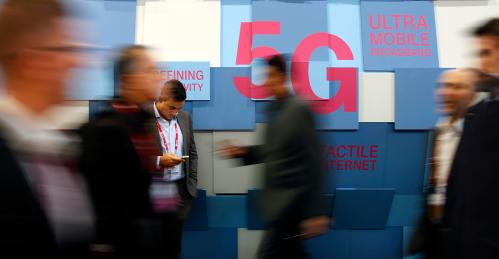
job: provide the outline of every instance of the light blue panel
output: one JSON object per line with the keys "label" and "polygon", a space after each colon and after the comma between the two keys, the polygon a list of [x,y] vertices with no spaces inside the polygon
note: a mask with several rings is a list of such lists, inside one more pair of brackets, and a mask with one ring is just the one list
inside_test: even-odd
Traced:
{"label": "light blue panel", "polygon": [[386,187],[391,187],[396,188],[397,194],[421,194],[424,183],[427,153],[428,149],[428,131],[396,131],[391,127],[388,137],[387,147],[388,145],[388,154],[386,163],[385,178]]}
{"label": "light blue panel", "polygon": [[416,227],[403,227],[403,245],[404,259],[424,259],[423,253],[416,254],[412,255],[406,255],[413,235],[415,230],[416,230]]}
{"label": "light blue panel", "polygon": [[194,230],[202,231],[208,230],[207,202],[206,190],[197,190],[197,197],[193,201],[191,205],[191,209],[187,218],[185,225],[185,231]]}
{"label": "light blue panel", "polygon": [[214,229],[210,229],[207,231],[185,231],[183,235],[182,246],[182,259],[189,259],[212,258],[237,259],[237,228],[218,228]]}
{"label": "light blue panel", "polygon": [[[361,2],[361,19],[363,50],[363,62],[365,71],[392,71],[396,68],[417,68],[421,67],[430,68],[435,68],[439,65],[433,2],[428,1],[413,1],[409,2]],[[378,54],[377,49],[390,50],[386,53]]]}
{"label": "light blue panel", "polygon": [[236,67],[236,58],[239,39],[240,27],[241,22],[251,22],[251,0],[221,0],[221,5],[221,66],[226,67]]}
{"label": "light blue panel", "polygon": [[169,80],[174,79],[181,81],[186,89],[187,96],[187,100],[193,101],[194,100],[210,100],[210,66],[209,62],[161,62],[157,65],[161,78],[161,84]]}
{"label": "light blue panel", "polygon": [[353,230],[349,232],[349,239],[348,243],[349,251],[349,256],[346,258],[353,259],[398,259],[402,258],[402,239],[403,237],[402,228],[398,227],[388,228],[382,230]]}
{"label": "light blue panel", "polygon": [[268,105],[270,105],[271,101],[257,101],[256,103],[255,101],[256,115],[256,123],[264,123],[268,122],[268,118],[267,113]]}
{"label": "light blue panel", "polygon": [[246,214],[247,200],[246,195],[218,195],[216,196],[208,196],[207,200],[208,208],[208,224],[210,228],[239,228],[237,227],[245,228],[247,224]]}
{"label": "light blue panel", "polygon": [[381,229],[385,228],[395,191],[394,189],[359,189],[354,188],[350,189],[337,189],[335,197],[335,206],[333,212],[335,218],[335,222],[332,228],[341,229]]}
{"label": "light blue panel", "polygon": [[331,97],[330,90],[331,92],[330,85],[330,81],[327,80],[327,68],[330,67],[329,62],[325,61],[311,61],[309,64],[309,79],[314,93],[319,97],[324,99],[328,99]]}
{"label": "light blue panel", "polygon": [[395,69],[395,130],[401,130],[424,129],[430,129],[434,127],[439,117],[436,106],[437,100],[435,93],[437,86],[437,81],[441,73],[447,70],[442,68],[428,68],[424,69],[419,68],[415,69]]}
{"label": "light blue panel", "polygon": [[[358,110],[358,98],[357,101],[357,108],[356,112],[345,112],[343,105],[339,109],[332,113],[326,114],[315,114],[317,123],[317,129],[324,130],[354,130],[359,129]],[[331,95],[331,99],[339,91],[341,82],[337,81],[330,81],[329,83]],[[357,81],[357,88],[356,92],[358,93],[358,78]]]}
{"label": "light blue panel", "polygon": [[[321,147],[321,156],[325,163],[325,170],[328,179],[325,182],[325,189],[327,193],[334,193],[335,188],[385,188],[384,181],[385,161],[387,157],[387,133],[391,125],[387,123],[359,123],[359,131],[348,131],[344,130],[332,131],[320,131]],[[346,161],[357,162],[356,168],[352,165],[348,166]],[[352,155],[348,150],[352,145]]]}
{"label": "light blue panel", "polygon": [[360,71],[363,67],[362,60],[362,43],[361,36],[360,13],[360,0],[328,0],[327,8],[328,12],[328,32],[337,36],[344,40],[350,48],[353,54],[354,58],[353,60],[337,60],[333,52],[330,52],[330,59],[333,67],[357,67]]}
{"label": "light blue panel", "polygon": [[306,245],[311,258],[318,259],[339,259],[348,258],[349,251],[348,250],[349,235],[349,231],[345,230],[332,230],[327,233],[318,237],[313,238],[306,241]]}
{"label": "light blue panel", "polygon": [[422,195],[396,195],[394,198],[389,218],[388,218],[387,226],[416,226],[421,217],[424,210],[425,202],[425,197]]}
{"label": "light blue panel", "polygon": [[[297,46],[303,39],[311,34],[319,32],[327,32],[327,1],[285,1],[272,0],[268,1],[253,1],[251,10],[252,14],[252,21],[280,21],[280,35],[258,35],[254,37],[253,44],[254,47],[261,46],[268,46],[274,48],[280,53],[289,54],[293,54]],[[315,51],[311,58],[314,61],[326,61],[329,59],[327,50],[322,48]]]}
{"label": "light blue panel", "polygon": [[106,1],[98,0],[81,0],[75,1],[67,0],[70,10],[87,15],[90,27],[85,29],[84,28],[74,29],[73,32],[78,32],[77,37],[91,44],[102,47],[99,51],[94,51],[88,54],[88,59],[93,61],[86,67],[74,70],[74,75],[70,80],[69,85],[69,89],[67,98],[71,100],[100,100],[107,99],[114,94],[113,71],[113,65],[109,62],[113,57],[111,49],[125,45],[129,45],[135,43],[136,2],[127,0]]}
{"label": "light blue panel", "polygon": [[195,102],[193,105],[193,126],[194,130],[255,130],[255,102],[243,96],[238,92],[233,83],[233,78],[237,76],[249,76],[250,72],[250,68],[222,68],[211,68],[211,101]]}

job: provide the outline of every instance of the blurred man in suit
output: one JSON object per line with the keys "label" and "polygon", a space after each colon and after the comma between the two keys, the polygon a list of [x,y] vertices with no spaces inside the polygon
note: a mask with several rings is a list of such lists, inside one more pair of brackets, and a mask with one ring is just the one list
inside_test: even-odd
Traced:
{"label": "blurred man in suit", "polygon": [[97,227],[98,241],[95,252],[116,258],[159,258],[160,232],[156,229],[160,227],[159,221],[156,221],[149,194],[151,177],[157,170],[156,159],[161,153],[159,145],[156,140],[154,118],[144,107],[151,103],[155,99],[160,80],[153,60],[144,46],[129,46],[121,50],[118,56],[115,68],[118,96],[107,103],[107,107],[88,124],[81,129],[83,141],[81,159],[81,168],[88,181],[97,217]]}
{"label": "blurred man in suit", "polygon": [[192,126],[192,119],[187,112],[182,111],[186,98],[186,91],[182,83],[177,80],[168,80],[162,88],[158,100],[152,104],[152,111],[156,119],[157,139],[161,146],[163,156],[158,157],[158,164],[163,173],[153,178],[151,193],[156,212],[160,214],[163,226],[164,245],[166,258],[180,259],[182,235],[184,226],[192,201],[196,197],[197,189],[197,153]]}
{"label": "blurred man in suit", "polygon": [[436,92],[438,103],[438,110],[444,117],[438,122],[431,135],[431,152],[429,160],[429,166],[430,170],[427,201],[427,208],[411,242],[410,253],[425,252],[425,258],[442,258],[444,250],[442,236],[445,230],[441,225],[442,218],[444,213],[445,199],[448,178],[454,155],[461,137],[465,115],[468,108],[477,102],[475,90],[478,77],[477,71],[470,69],[455,69],[444,72],[441,76],[438,82],[439,86]]}
{"label": "blurred man in suit", "polygon": [[272,56],[267,59],[268,71],[265,85],[273,94],[276,99],[269,108],[268,113],[271,119],[267,126],[264,145],[247,147],[241,147],[228,144],[223,145],[220,150],[225,157],[236,158],[241,158],[245,164],[265,163],[264,185],[262,197],[263,213],[269,225],[259,249],[258,258],[308,258],[302,240],[323,233],[328,229],[329,219],[320,198],[322,172],[320,157],[319,140],[314,128],[314,121],[313,116],[306,104],[291,94],[286,86],[287,73],[285,60],[280,56]]}
{"label": "blurred man in suit", "polygon": [[499,18],[490,20],[475,30],[474,35],[478,40],[480,68],[483,73],[479,87],[483,91],[489,92],[489,96],[469,109],[466,115],[461,140],[452,165],[447,187],[445,209],[442,224],[447,230],[448,249],[445,258],[499,258],[499,208],[496,204],[499,200],[499,166],[497,162],[499,155],[499,79]]}
{"label": "blurred man in suit", "polygon": [[67,92],[67,83],[72,69],[81,65],[80,48],[70,36],[71,27],[74,21],[65,11],[62,1],[52,0],[3,0],[0,10],[0,59],[5,85],[6,96],[0,100],[0,258],[86,258],[89,254],[89,244],[93,235],[92,214],[91,206],[84,181],[71,165],[75,163],[79,142],[61,132],[49,129],[52,125],[45,115],[51,108],[63,102]]}

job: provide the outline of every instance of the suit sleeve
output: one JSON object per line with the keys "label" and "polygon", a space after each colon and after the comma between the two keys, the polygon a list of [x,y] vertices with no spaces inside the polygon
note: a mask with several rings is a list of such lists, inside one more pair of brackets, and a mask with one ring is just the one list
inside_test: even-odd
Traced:
{"label": "suit sleeve", "polygon": [[244,148],[246,148],[246,155],[245,155],[241,158],[244,165],[249,165],[254,164],[263,163],[265,158],[264,149],[264,145],[256,145],[252,146],[248,146]]}
{"label": "suit sleeve", "polygon": [[305,201],[303,201],[304,205],[304,218],[309,218],[328,214],[327,207],[322,195],[323,193],[323,189],[324,175],[322,159],[321,159],[319,138],[315,128],[313,115],[311,113],[305,106],[300,113],[302,117],[300,121],[297,134],[304,136],[300,138],[302,142],[304,153],[303,159],[308,162],[307,168],[308,168],[305,185],[307,189],[305,196],[304,194]]}
{"label": "suit sleeve", "polygon": [[193,117],[189,116],[189,137],[190,139],[189,144],[190,142],[189,151],[189,169],[190,167],[189,177],[195,181],[197,183],[198,177],[197,179],[198,169],[198,155],[192,125],[192,118]]}

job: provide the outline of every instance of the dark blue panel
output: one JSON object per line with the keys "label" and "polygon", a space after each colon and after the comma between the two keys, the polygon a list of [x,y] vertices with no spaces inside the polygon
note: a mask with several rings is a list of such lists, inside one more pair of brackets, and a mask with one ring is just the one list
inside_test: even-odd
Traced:
{"label": "dark blue panel", "polygon": [[220,228],[231,227],[235,228],[242,227],[246,227],[246,195],[219,195],[215,196],[210,196],[207,198],[208,210],[208,224],[210,228]]}
{"label": "dark blue panel", "polygon": [[336,193],[334,213],[335,219],[335,223],[333,227],[337,229],[380,229],[385,228],[395,191],[392,189],[337,189]]}
{"label": "dark blue panel", "polygon": [[337,258],[339,259],[348,258],[348,241],[349,231],[345,230],[332,230],[325,234],[315,238],[306,241],[307,248],[311,258],[318,259],[333,259]]}
{"label": "dark blue panel", "polygon": [[248,190],[247,201],[247,228],[250,230],[261,230],[266,228],[266,223],[261,213],[261,208],[259,202],[259,196],[258,196],[260,192],[259,190]]}
{"label": "dark blue panel", "polygon": [[[327,19],[327,1],[278,1],[274,0],[270,1],[252,1],[252,21],[280,21],[280,35],[265,35],[255,36],[253,42],[253,47],[264,46],[268,46],[274,48],[280,53],[292,54],[300,42],[306,37],[311,34],[319,32],[328,32]],[[317,61],[328,61],[328,51],[324,48],[319,48],[312,56],[312,60]],[[323,45],[327,45],[326,41]]]}
{"label": "dark blue panel", "polygon": [[408,252],[409,247],[415,230],[416,230],[416,227],[403,227],[403,247],[404,259],[423,259],[424,257],[422,253],[414,254],[409,255]]}
{"label": "dark blue panel", "polygon": [[198,196],[192,201],[191,209],[185,224],[185,230],[207,230],[208,228],[207,204],[206,190],[198,190]]}
{"label": "dark blue panel", "polygon": [[359,123],[359,131],[320,131],[321,143],[321,155],[325,163],[326,178],[325,183],[325,189],[327,193],[333,193],[335,188],[395,188],[398,194],[418,194],[422,192],[424,178],[428,135],[428,131],[393,131],[393,123]]}
{"label": "dark blue panel", "polygon": [[237,76],[250,76],[250,68],[211,68],[211,100],[204,102],[197,102],[193,103],[193,124],[194,130],[255,130],[255,102],[243,96],[238,92],[233,83],[233,78]]}
{"label": "dark blue panel", "polygon": [[398,259],[402,258],[402,228],[397,227],[395,228],[387,228],[383,230],[353,230],[349,232],[349,254],[348,258],[353,259]]}
{"label": "dark blue panel", "polygon": [[423,213],[425,204],[425,199],[424,195],[396,195],[394,198],[389,218],[387,224],[389,226],[415,226],[419,221]]}
{"label": "dark blue panel", "polygon": [[[385,162],[387,154],[387,133],[391,125],[387,123],[359,123],[359,131],[321,131],[320,135],[322,143],[321,148],[321,155],[325,163],[325,170],[327,174],[325,184],[325,189],[327,193],[333,193],[336,188],[384,188],[384,179]],[[346,149],[354,145],[352,154]]]}
{"label": "dark blue panel", "polygon": [[214,258],[233,259],[237,259],[237,228],[218,228],[216,229],[210,229],[207,231],[185,231],[183,236],[182,247],[182,258],[185,259]]}
{"label": "dark blue panel", "polygon": [[385,187],[390,187],[397,188],[397,194],[420,194],[423,189],[424,174],[425,174],[428,138],[428,131],[397,131],[391,130],[388,135],[386,169],[384,173],[385,177]]}
{"label": "dark blue panel", "polygon": [[437,81],[441,73],[447,70],[442,68],[432,68],[420,69],[395,69],[395,127],[397,130],[418,129],[430,129],[434,127],[439,115],[437,112],[437,99],[435,94],[435,90],[438,86]]}

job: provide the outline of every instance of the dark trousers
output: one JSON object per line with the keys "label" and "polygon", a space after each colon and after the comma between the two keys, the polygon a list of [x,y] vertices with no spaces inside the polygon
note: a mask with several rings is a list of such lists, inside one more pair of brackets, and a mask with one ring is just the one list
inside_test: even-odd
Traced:
{"label": "dark trousers", "polygon": [[303,238],[298,228],[300,221],[291,221],[274,224],[265,233],[259,248],[257,258],[262,259],[300,259],[309,258],[303,243]]}
{"label": "dark trousers", "polygon": [[168,259],[174,259],[181,258],[181,252],[183,233],[185,222],[191,207],[192,200],[192,196],[188,193],[187,188],[185,183],[185,179],[180,179],[182,180],[177,181],[177,188],[182,202],[175,213],[165,213],[160,215],[160,217],[162,224],[163,247],[163,252],[164,256]]}

